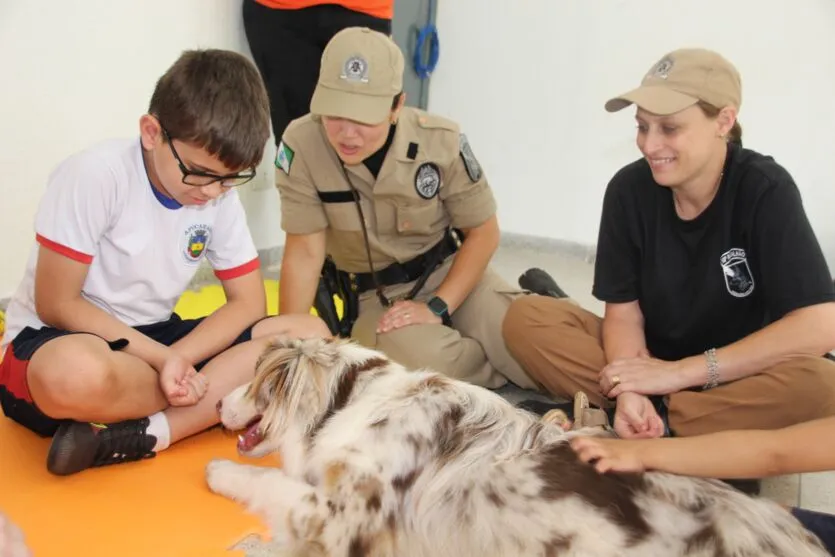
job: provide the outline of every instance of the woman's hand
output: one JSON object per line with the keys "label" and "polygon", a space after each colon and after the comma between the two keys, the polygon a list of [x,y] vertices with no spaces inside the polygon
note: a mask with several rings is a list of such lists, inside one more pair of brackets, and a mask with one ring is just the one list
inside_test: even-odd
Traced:
{"label": "woman's hand", "polygon": [[679,362],[669,362],[645,356],[614,361],[602,369],[599,375],[599,383],[602,394],[609,398],[618,398],[622,393],[631,392],[646,395],[664,395],[677,392],[691,386],[690,381],[683,369],[683,365]]}
{"label": "woman's hand", "polygon": [[430,310],[426,303],[411,301],[397,301],[380,319],[377,329],[377,333],[386,333],[396,329],[412,325],[421,324],[438,324],[442,323],[442,319]]}
{"label": "woman's hand", "polygon": [[651,400],[646,396],[635,393],[627,392],[618,396],[613,426],[616,432],[621,438],[628,439],[654,438],[663,436],[665,428],[663,422],[654,407]]}
{"label": "woman's hand", "polygon": [[598,473],[616,472],[637,473],[645,471],[646,467],[642,459],[642,448],[644,444],[638,440],[626,440],[595,437],[578,437],[571,440],[570,445],[577,454],[580,460],[586,463],[593,463]]}

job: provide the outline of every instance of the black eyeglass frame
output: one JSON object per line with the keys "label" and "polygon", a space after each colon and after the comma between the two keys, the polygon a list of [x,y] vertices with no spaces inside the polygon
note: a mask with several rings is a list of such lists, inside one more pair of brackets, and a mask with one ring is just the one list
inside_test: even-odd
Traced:
{"label": "black eyeglass frame", "polygon": [[[183,162],[173,144],[172,138],[164,126],[160,122],[160,127],[174,157],[177,162],[182,175],[182,183],[194,187],[205,187],[210,185],[215,182],[219,181],[224,188],[232,188],[241,186],[251,181],[256,175],[256,171],[253,167],[249,172],[224,175],[218,175],[202,171],[189,169]],[[191,183],[187,180],[192,176],[212,179],[208,182],[204,183]],[[223,183],[230,180],[235,180],[235,183],[231,184]]]}

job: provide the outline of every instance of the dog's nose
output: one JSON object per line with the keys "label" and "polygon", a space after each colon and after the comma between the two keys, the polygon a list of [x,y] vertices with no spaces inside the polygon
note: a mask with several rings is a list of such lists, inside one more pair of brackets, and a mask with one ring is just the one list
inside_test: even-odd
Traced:
{"label": "dog's nose", "polygon": [[216,405],[216,409],[219,415],[221,413],[222,407],[222,399],[218,401]]}

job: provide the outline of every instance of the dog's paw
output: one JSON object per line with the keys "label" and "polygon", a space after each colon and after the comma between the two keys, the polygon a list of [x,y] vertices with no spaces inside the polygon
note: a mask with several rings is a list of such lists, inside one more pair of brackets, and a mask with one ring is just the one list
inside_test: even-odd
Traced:
{"label": "dog's paw", "polygon": [[5,557],[31,557],[31,553],[25,542],[23,533],[17,526],[0,512],[0,556]]}
{"label": "dog's paw", "polygon": [[246,486],[246,480],[243,473],[243,466],[232,461],[221,459],[215,459],[210,461],[206,468],[206,479],[208,487],[213,492],[231,498],[235,499],[239,498],[242,488]]}

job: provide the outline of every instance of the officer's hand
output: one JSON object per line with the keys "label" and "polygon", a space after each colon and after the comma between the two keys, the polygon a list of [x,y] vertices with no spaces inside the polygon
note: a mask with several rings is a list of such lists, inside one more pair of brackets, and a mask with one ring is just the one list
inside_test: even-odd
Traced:
{"label": "officer's hand", "polygon": [[407,326],[419,324],[438,324],[442,323],[442,319],[433,313],[425,303],[410,301],[397,301],[380,319],[377,329],[377,333],[384,333]]}

